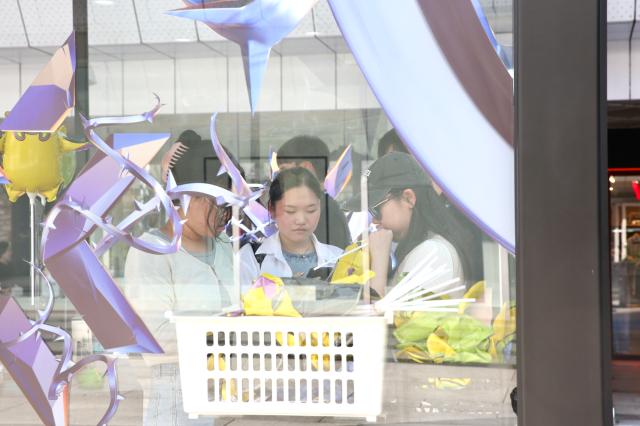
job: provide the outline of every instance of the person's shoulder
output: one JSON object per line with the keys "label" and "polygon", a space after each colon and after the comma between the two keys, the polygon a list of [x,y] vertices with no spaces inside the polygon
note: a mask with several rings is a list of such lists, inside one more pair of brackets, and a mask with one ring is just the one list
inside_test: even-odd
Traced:
{"label": "person's shoulder", "polygon": [[[165,245],[169,244],[169,239],[157,229],[152,229],[140,235],[139,239],[145,242],[150,243],[161,245]],[[128,251],[127,258],[136,257],[144,257],[142,258],[151,257],[155,258],[161,256],[131,247]]]}
{"label": "person's shoulder", "polygon": [[318,246],[323,253],[325,258],[333,258],[341,255],[344,251],[344,250],[336,246],[319,242],[318,241]]}

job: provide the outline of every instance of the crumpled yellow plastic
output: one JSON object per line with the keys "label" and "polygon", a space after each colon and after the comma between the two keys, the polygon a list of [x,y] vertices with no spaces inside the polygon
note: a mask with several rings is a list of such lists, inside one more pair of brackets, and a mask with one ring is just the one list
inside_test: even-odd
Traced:
{"label": "crumpled yellow plastic", "polygon": [[[477,301],[484,297],[485,289],[485,281],[478,281],[464,294],[463,298],[475,299]],[[458,305],[458,313],[461,315],[465,313],[466,309],[470,306],[471,302],[463,302]]]}
{"label": "crumpled yellow plastic", "polygon": [[447,357],[451,357],[455,355],[456,351],[448,345],[446,341],[433,332],[427,339],[426,344],[428,352],[430,356],[435,363],[442,363],[443,359]]}
{"label": "crumpled yellow plastic", "polygon": [[[359,284],[363,285],[375,276],[375,273],[368,268],[365,268],[365,260],[367,253],[365,253],[366,248],[362,248],[340,258],[337,263],[331,279],[331,284]],[[355,249],[360,243],[355,242],[345,248],[345,253]]]}
{"label": "crumpled yellow plastic", "polygon": [[494,359],[501,359],[501,351],[509,341],[514,338],[516,331],[516,306],[511,306],[507,303],[504,303],[500,311],[493,322],[493,326],[494,334],[491,336],[490,341],[489,352]]}
{"label": "crumpled yellow plastic", "polygon": [[3,155],[3,168],[5,174],[10,183],[4,185],[10,201],[15,203],[19,197],[26,193],[38,194],[49,202],[55,201],[60,186],[63,182],[63,172],[61,164],[63,154],[84,147],[87,143],[76,143],[66,138],[66,129],[62,126],[55,132],[51,133],[43,132],[39,133],[29,132],[0,132],[0,151]]}
{"label": "crumpled yellow plastic", "polygon": [[245,315],[266,316],[277,316],[300,317],[302,316],[294,307],[291,299],[285,288],[282,279],[267,273],[263,273],[258,277],[268,281],[264,284],[273,286],[267,292],[273,291],[273,295],[268,297],[264,286],[255,286],[248,290],[242,297],[243,308]]}
{"label": "crumpled yellow plastic", "polygon": [[465,388],[471,382],[471,378],[451,378],[438,377],[434,378],[429,378],[428,380],[429,384],[433,385],[436,389],[443,390],[456,390]]}

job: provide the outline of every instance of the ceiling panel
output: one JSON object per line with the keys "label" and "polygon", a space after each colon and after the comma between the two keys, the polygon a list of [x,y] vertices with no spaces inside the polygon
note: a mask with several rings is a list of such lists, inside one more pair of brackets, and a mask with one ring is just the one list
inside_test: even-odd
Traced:
{"label": "ceiling panel", "polygon": [[36,64],[45,63],[49,60],[56,48],[52,47],[50,48],[35,49],[23,48],[0,48],[0,58],[16,63],[31,64]]}
{"label": "ceiling panel", "polygon": [[108,56],[113,59],[126,60],[140,60],[163,59],[168,59],[169,56],[148,46],[144,45],[114,45],[112,46],[101,46],[94,49],[103,55]]}
{"label": "ceiling panel", "polygon": [[[59,46],[63,44],[72,31],[72,0],[19,0],[30,45],[39,47],[46,46]],[[5,3],[9,3],[9,0],[3,0],[3,11]]]}
{"label": "ceiling panel", "polygon": [[223,37],[201,22],[196,23],[197,28],[197,32],[199,37],[201,41],[216,41],[225,40]]}
{"label": "ceiling panel", "polygon": [[166,43],[154,44],[153,47],[158,50],[173,58],[192,58],[215,57],[222,57],[223,55],[219,52],[214,50],[206,44],[202,42],[190,43],[180,42],[178,43]]}
{"label": "ceiling panel", "polygon": [[287,37],[299,37],[312,36],[315,31],[312,13],[307,13],[298,25]]}
{"label": "ceiling panel", "polygon": [[182,7],[183,3],[179,0],[135,0],[136,9],[143,41],[145,43],[161,43],[180,42],[197,41],[197,38],[194,21],[169,15],[164,12]]}
{"label": "ceiling panel", "polygon": [[318,36],[318,40],[324,44],[330,49],[337,53],[351,53],[350,49],[343,38],[344,37],[338,36]]}
{"label": "ceiling panel", "polygon": [[140,39],[132,0],[88,0],[88,6],[89,44],[99,46],[99,45],[132,44],[139,43]]}
{"label": "ceiling panel", "polygon": [[321,36],[333,36],[342,35],[336,23],[332,12],[326,0],[320,0],[313,9],[313,15],[316,35]]}
{"label": "ceiling panel", "polygon": [[284,40],[273,48],[280,54],[284,56],[317,54],[322,54],[331,53],[333,50],[325,44],[314,37],[302,37],[298,38],[285,38]]}
{"label": "ceiling panel", "polygon": [[18,47],[27,46],[27,42],[17,2],[13,1],[5,1],[2,5],[2,11],[0,14],[0,44],[4,47]]}

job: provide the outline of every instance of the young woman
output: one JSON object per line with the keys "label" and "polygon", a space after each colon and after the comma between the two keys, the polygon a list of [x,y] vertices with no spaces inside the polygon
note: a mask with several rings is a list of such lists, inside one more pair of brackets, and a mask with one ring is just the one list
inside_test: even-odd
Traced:
{"label": "young woman", "polygon": [[281,277],[304,277],[315,267],[333,261],[342,254],[342,249],[319,242],[314,234],[320,218],[321,200],[324,194],[319,182],[309,170],[301,167],[295,167],[281,171],[271,184],[269,192],[269,211],[277,226],[279,232],[264,240],[257,249],[250,245],[245,245],[241,250],[241,283],[245,289],[262,273],[267,273]]}
{"label": "young woman", "polygon": [[[175,327],[165,316],[165,312],[195,312],[205,314],[213,314],[230,305],[233,286],[233,255],[231,242],[224,232],[225,226],[230,218],[230,209],[216,205],[212,199],[205,197],[192,197],[187,210],[182,206],[177,207],[180,217],[184,220],[181,247],[178,252],[166,255],[156,255],[133,249],[129,250],[125,264],[124,285],[126,295],[164,350],[164,356],[146,356],[145,360],[151,365],[151,383],[148,407],[145,412],[144,425],[195,425],[212,423],[189,421],[182,406],[177,360],[177,350]],[[229,189],[232,185],[227,175],[216,176],[216,170],[206,174],[203,166],[206,160],[216,159],[211,143],[203,140],[193,131],[184,131],[164,159],[165,175],[170,169],[178,185],[190,183],[208,183]],[[164,245],[172,239],[170,223],[160,228],[147,231],[141,238]]]}
{"label": "young woman", "polygon": [[[378,230],[370,234],[369,239],[371,258],[371,268],[376,274],[371,283],[373,289],[383,296],[387,285],[394,285],[407,273],[416,267],[428,256],[435,256],[435,267],[445,265],[446,273],[437,278],[441,280],[458,278],[461,284],[465,284],[465,278],[474,275],[471,256],[480,254],[475,249],[479,242],[465,227],[460,226],[456,217],[434,190],[430,179],[415,160],[408,153],[392,152],[379,159],[371,166],[368,181],[368,201],[369,211]],[[386,282],[390,271],[390,254],[393,241],[398,244],[394,254],[397,266],[390,282]]]}

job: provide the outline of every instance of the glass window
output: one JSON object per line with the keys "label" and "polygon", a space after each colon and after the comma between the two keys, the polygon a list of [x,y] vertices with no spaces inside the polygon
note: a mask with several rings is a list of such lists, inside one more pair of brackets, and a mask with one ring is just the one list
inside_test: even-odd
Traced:
{"label": "glass window", "polygon": [[[459,421],[516,422],[509,396],[516,384],[514,260],[511,254],[468,218],[459,197],[453,196],[441,168],[430,167],[418,145],[437,142],[437,138],[406,142],[400,135],[410,133],[394,126],[341,31],[328,3],[322,0],[300,17],[300,23],[271,49],[253,114],[241,48],[204,24],[165,13],[183,6],[179,1],[93,0],[87,2],[89,23],[89,111],[92,118],[141,114],[154,108],[156,94],[163,104],[152,123],[142,121],[99,128],[98,135],[117,144],[121,134],[147,134],[149,140],[167,138],[146,162],[131,148],[127,156],[173,196],[171,208],[160,205],[126,228],[130,236],[108,244],[108,226],[98,227],[87,237],[93,251],[141,320],[165,353],[118,355],[118,348],[103,349],[95,326],[88,325],[63,290],[57,290],[54,311],[49,323],[71,332],[75,358],[106,353],[117,356],[120,390],[126,396],[110,424],[211,424],[210,415],[225,417],[278,415],[296,423],[298,416],[312,416],[330,424],[343,424],[349,416],[391,424]],[[2,288],[29,311],[28,267],[16,260],[28,257],[28,203],[11,204],[0,196],[0,251],[8,241],[0,265],[20,269],[21,278]],[[43,45],[22,44],[0,69],[10,90],[0,92],[7,111],[69,32],[42,26],[32,33]],[[71,384],[70,413],[91,422],[105,411],[109,398],[103,367],[90,366]],[[108,211],[109,223],[119,226],[165,192],[142,182],[138,176]],[[479,2],[496,36],[501,58],[508,66],[512,53],[511,2]],[[47,15],[41,2],[22,2],[25,24]],[[181,219],[182,237],[178,251],[168,254],[155,253],[171,245],[178,224],[169,218]],[[19,410],[12,408],[6,424],[34,412],[23,400]],[[216,186],[216,197],[202,195],[203,187],[183,187],[201,182]],[[71,1],[56,12],[71,27]],[[6,370],[0,386],[20,395]],[[437,120],[438,105],[431,105],[424,120]],[[244,202],[230,208],[231,193],[245,196]],[[41,306],[49,299],[41,288],[36,297]],[[0,44],[13,43],[13,38],[0,32]],[[62,345],[52,341],[52,350],[59,355]],[[243,179],[232,179],[234,168],[240,171]],[[11,405],[2,397],[0,411]],[[38,213],[43,219],[53,204]],[[463,168],[462,161],[444,168]],[[460,113],[460,127],[468,119]]]}

